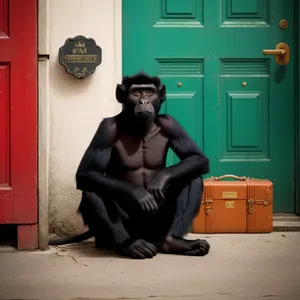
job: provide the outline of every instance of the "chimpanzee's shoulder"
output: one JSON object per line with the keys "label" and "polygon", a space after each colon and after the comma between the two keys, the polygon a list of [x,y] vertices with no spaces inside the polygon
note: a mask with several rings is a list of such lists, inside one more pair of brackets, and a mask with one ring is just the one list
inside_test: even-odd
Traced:
{"label": "chimpanzee's shoulder", "polygon": [[157,116],[156,121],[157,119],[157,123],[161,128],[162,130],[168,137],[173,138],[171,137],[176,137],[183,129],[182,127],[176,119],[170,115],[166,114],[161,114]]}
{"label": "chimpanzee's shoulder", "polygon": [[118,135],[118,116],[114,116],[112,117],[108,117],[103,119],[100,123],[96,134],[100,140],[106,144],[112,144],[116,139]]}
{"label": "chimpanzee's shoulder", "polygon": [[111,117],[107,117],[102,120],[99,125],[99,127],[103,130],[108,132],[111,133],[115,132],[117,129],[117,117],[115,116]]}

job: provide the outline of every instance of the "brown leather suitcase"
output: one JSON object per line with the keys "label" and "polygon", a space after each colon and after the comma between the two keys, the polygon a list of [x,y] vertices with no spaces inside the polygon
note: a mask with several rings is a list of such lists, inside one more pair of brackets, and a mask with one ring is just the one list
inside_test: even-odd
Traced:
{"label": "brown leather suitcase", "polygon": [[[199,214],[194,219],[192,226],[192,233],[270,233],[273,229],[273,185],[271,181],[266,179],[259,179],[240,177],[233,175],[226,175],[219,177],[212,177],[204,180],[204,190]],[[220,180],[229,178],[238,180],[226,180],[222,181]]]}

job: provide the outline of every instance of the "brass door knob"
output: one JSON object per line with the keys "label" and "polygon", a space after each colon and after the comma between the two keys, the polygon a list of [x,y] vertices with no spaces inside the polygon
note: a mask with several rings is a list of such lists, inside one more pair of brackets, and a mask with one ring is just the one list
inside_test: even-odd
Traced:
{"label": "brass door knob", "polygon": [[180,82],[179,81],[177,85],[179,86],[177,87],[182,87],[182,83]]}
{"label": "brass door knob", "polygon": [[266,55],[275,55],[276,59],[276,63],[282,66],[284,66],[288,64],[290,60],[290,50],[289,46],[285,43],[281,42],[283,43],[278,43],[275,48],[276,49],[266,49],[262,50],[263,54]]}

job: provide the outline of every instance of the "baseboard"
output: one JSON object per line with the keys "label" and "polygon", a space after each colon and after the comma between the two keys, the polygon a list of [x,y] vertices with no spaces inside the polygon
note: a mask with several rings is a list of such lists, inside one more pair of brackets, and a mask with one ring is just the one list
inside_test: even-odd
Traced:
{"label": "baseboard", "polygon": [[273,219],[273,231],[277,232],[280,231],[300,231],[300,216],[290,213],[284,213],[276,214],[275,212]]}

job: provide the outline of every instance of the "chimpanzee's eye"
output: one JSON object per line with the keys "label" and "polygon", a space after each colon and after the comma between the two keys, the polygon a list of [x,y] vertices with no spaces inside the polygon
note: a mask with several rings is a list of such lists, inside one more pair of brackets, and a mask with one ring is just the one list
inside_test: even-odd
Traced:
{"label": "chimpanzee's eye", "polygon": [[133,94],[136,96],[140,96],[141,95],[140,91],[136,90],[134,90]]}
{"label": "chimpanzee's eye", "polygon": [[146,96],[152,96],[153,95],[153,91],[152,90],[148,90],[145,92]]}

